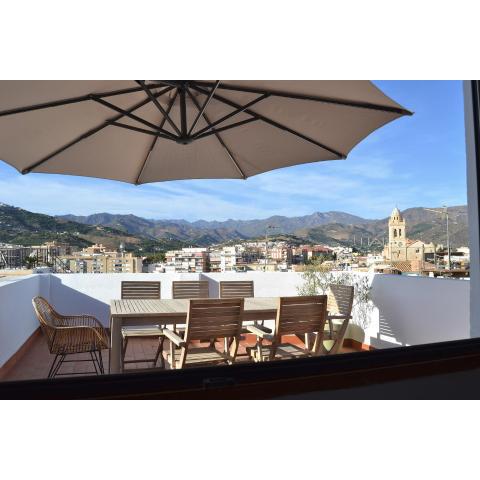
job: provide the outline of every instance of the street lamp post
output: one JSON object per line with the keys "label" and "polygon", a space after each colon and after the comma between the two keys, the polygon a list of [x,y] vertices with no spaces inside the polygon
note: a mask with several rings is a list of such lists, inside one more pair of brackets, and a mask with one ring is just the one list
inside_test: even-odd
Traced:
{"label": "street lamp post", "polygon": [[447,241],[447,264],[448,270],[451,270],[451,258],[450,247],[449,228],[449,220],[448,207],[444,206],[446,218]]}
{"label": "street lamp post", "polygon": [[[424,210],[430,211],[439,214],[443,215],[444,214],[446,218],[446,229],[447,251],[447,269],[450,270],[451,268],[451,260],[450,247],[449,226],[449,217],[448,208],[445,204],[442,211],[439,211],[434,209],[424,208]],[[434,253],[434,259],[435,257],[435,251]]]}

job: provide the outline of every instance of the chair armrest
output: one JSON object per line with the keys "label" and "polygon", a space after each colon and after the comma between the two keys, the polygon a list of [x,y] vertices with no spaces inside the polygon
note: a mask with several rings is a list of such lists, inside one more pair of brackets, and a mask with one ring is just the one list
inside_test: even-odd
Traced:
{"label": "chair armrest", "polygon": [[255,324],[257,325],[253,325],[264,332],[268,334],[272,334],[273,333],[271,328],[265,326],[261,324]]}
{"label": "chair armrest", "polygon": [[182,347],[186,345],[186,343],[182,338],[172,331],[166,328],[162,331],[166,338],[167,338],[179,347]]}
{"label": "chair armrest", "polygon": [[55,327],[54,343],[60,343],[64,344],[66,343],[72,345],[80,341],[80,343],[87,341],[92,341],[100,346],[107,348],[109,343],[107,334],[103,326],[95,327],[84,325],[79,325],[77,326],[59,326]]}
{"label": "chair armrest", "polygon": [[245,326],[249,332],[254,334],[263,339],[272,340],[274,336],[261,329],[258,326],[252,325]]}
{"label": "chair armrest", "polygon": [[62,315],[60,317],[61,327],[65,326],[70,327],[76,327],[85,326],[99,328],[104,329],[104,327],[100,321],[96,317],[89,315]]}

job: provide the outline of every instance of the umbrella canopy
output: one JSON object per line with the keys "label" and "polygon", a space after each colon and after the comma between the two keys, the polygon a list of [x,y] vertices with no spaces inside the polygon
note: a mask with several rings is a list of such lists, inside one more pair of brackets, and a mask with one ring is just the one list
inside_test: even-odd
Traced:
{"label": "umbrella canopy", "polygon": [[345,158],[354,146],[376,129],[402,116],[412,114],[367,81],[165,81],[0,81],[0,158],[23,173],[54,173],[106,178],[138,184],[168,180],[200,178],[245,178],[274,169],[304,163]]}

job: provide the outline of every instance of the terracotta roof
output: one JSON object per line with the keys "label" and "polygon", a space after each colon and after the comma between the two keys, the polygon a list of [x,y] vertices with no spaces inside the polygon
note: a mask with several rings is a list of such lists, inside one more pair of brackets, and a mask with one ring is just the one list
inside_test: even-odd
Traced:
{"label": "terracotta roof", "polygon": [[391,262],[392,267],[402,272],[411,272],[412,270],[412,266],[410,261],[395,261]]}

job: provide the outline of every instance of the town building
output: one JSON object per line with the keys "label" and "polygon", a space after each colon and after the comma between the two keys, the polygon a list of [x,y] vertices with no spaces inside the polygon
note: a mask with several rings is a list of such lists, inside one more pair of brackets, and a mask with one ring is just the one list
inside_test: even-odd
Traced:
{"label": "town building", "polygon": [[292,264],[293,254],[292,249],[289,245],[281,244],[280,245],[276,245],[271,248],[269,252],[272,260],[290,265]]}
{"label": "town building", "polygon": [[69,244],[53,241],[38,245],[29,246],[6,244],[0,244],[0,268],[17,269],[28,267],[33,267],[44,266],[51,267],[56,271],[64,271],[63,266],[58,258],[71,253],[71,247]]}
{"label": "town building", "polygon": [[394,208],[388,222],[388,242],[383,251],[383,256],[386,262],[421,262],[433,260],[437,247],[432,243],[427,244],[419,240],[410,240],[407,236],[407,225],[398,208]]}
{"label": "town building", "polygon": [[165,255],[166,259],[165,272],[188,273],[200,273],[209,271],[209,267],[208,248],[184,248],[180,250],[167,251]]}
{"label": "town building", "polygon": [[85,248],[78,252],[60,257],[60,259],[65,265],[68,272],[75,273],[142,273],[142,258],[133,256],[133,253],[124,251],[122,246],[119,251],[108,251],[106,247],[101,244],[96,244]]}

